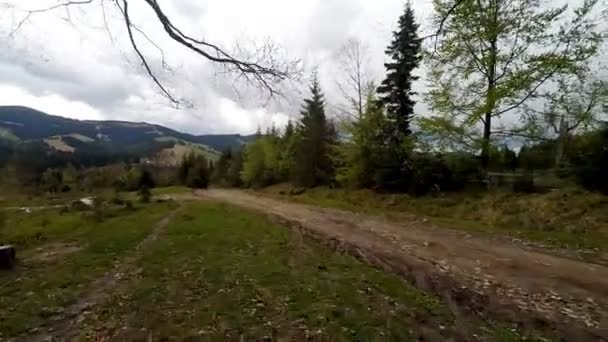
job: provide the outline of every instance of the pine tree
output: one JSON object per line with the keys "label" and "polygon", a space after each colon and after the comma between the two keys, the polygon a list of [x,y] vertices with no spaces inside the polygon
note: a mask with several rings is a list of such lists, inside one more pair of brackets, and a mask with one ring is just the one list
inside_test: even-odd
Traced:
{"label": "pine tree", "polygon": [[419,65],[421,57],[420,52],[421,42],[417,34],[418,26],[415,21],[414,13],[410,3],[408,3],[403,14],[399,19],[399,29],[393,33],[393,40],[385,53],[390,57],[391,61],[385,64],[387,72],[386,78],[378,88],[379,101],[384,107],[386,114],[383,131],[385,145],[378,155],[378,167],[373,178],[378,188],[391,191],[405,191],[408,187],[407,183],[410,171],[407,160],[411,147],[411,132],[410,125],[414,112],[415,101],[411,98],[416,94],[412,89],[412,83],[419,78],[411,74]]}
{"label": "pine tree", "polygon": [[421,43],[417,33],[418,27],[411,4],[407,3],[404,14],[399,19],[399,29],[393,33],[393,40],[385,52],[392,60],[384,65],[388,73],[378,89],[381,103],[385,106],[387,112],[389,143],[397,145],[403,145],[403,140],[411,134],[410,122],[414,113],[415,102],[412,98],[416,93],[412,91],[412,82],[419,78],[411,73],[418,67],[421,57],[420,53]]}
{"label": "pine tree", "polygon": [[322,184],[327,184],[333,177],[333,170],[332,163],[329,157],[329,147],[333,142],[335,134],[335,130],[327,121],[324,108],[325,102],[316,74],[310,87],[311,97],[305,100],[304,108],[301,113],[302,116],[298,128],[299,132],[296,144],[296,159],[294,165],[293,175],[295,183],[301,186],[308,187],[313,187]]}

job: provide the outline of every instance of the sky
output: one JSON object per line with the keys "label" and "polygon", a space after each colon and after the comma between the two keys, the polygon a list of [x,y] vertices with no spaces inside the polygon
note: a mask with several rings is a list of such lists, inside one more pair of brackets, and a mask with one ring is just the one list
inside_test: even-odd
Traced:
{"label": "sky", "polygon": [[[300,82],[287,82],[280,87],[286,96],[269,100],[267,94],[237,81],[216,65],[171,40],[166,34],[150,8],[143,0],[129,0],[131,19],[147,36],[134,32],[138,44],[161,82],[172,90],[173,95],[193,105],[174,108],[146,74],[129,42],[124,20],[112,0],[94,0],[89,4],[33,14],[19,26],[27,11],[47,8],[67,0],[0,0],[0,105],[24,105],[55,115],[79,119],[142,121],[159,124],[192,134],[225,133],[248,134],[274,125],[281,127],[289,120],[298,118],[303,98],[307,95],[306,83],[313,70],[317,70],[327,101],[327,110],[330,116],[338,115],[343,99],[336,83],[342,78],[340,52],[348,41],[356,39],[366,48],[366,74],[378,84],[384,77],[385,48],[389,44],[407,0],[158,0],[162,9],[179,29],[196,38],[201,38],[231,51],[237,44],[245,50],[269,40],[280,48],[278,57],[285,61],[300,60],[304,76]],[[431,32],[432,0],[411,0],[423,36]],[[418,114],[427,115],[429,111],[419,97],[416,109]],[[423,76],[413,87],[421,95],[425,90],[425,80]],[[160,47],[169,69],[162,68],[160,52],[147,38]],[[581,0],[561,0],[575,4]]]}
{"label": "sky", "polygon": [[[45,8],[63,1],[57,0],[1,0],[0,5],[0,90],[0,105],[25,105],[51,114],[80,119],[143,121],[159,124],[190,133],[252,133],[259,127],[264,129],[274,124],[279,127],[298,117],[302,100],[306,93],[305,83],[312,70],[317,70],[327,98],[330,116],[342,100],[336,84],[339,52],[350,39],[358,39],[367,48],[367,75],[379,82],[383,76],[384,50],[389,42],[405,3],[401,0],[312,0],[302,1],[280,0],[160,0],[163,10],[180,29],[230,50],[237,44],[246,48],[269,40],[281,47],[280,57],[287,61],[300,60],[304,76],[299,83],[290,82],[282,87],[286,96],[269,101],[267,94],[234,80],[208,61],[186,50],[168,38],[149,7],[141,0],[129,0],[132,20],[161,48],[171,70],[162,70],[159,51],[140,35],[136,36],[153,69],[176,96],[192,103],[191,107],[173,108],[146,75],[128,43],[125,26],[117,9],[108,0],[102,9],[101,0],[95,0],[90,4],[70,7],[69,13],[63,9],[31,15],[18,30],[14,30],[28,11]],[[431,0],[418,0],[413,2],[420,22],[424,25],[431,13]]]}

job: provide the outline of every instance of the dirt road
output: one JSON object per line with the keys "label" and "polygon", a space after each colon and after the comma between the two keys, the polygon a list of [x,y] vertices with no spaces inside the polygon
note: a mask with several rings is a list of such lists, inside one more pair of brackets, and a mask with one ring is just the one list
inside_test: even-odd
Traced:
{"label": "dirt road", "polygon": [[387,271],[397,273],[419,287],[437,294],[447,301],[455,314],[480,314],[532,328],[553,329],[567,341],[608,340],[608,267],[574,260],[547,253],[540,249],[526,248],[502,242],[441,229],[419,221],[389,221],[383,218],[343,211],[287,202],[235,190],[209,190],[197,194],[202,197],[221,201],[266,213],[301,230],[304,234],[336,249],[340,252],[348,253]]}

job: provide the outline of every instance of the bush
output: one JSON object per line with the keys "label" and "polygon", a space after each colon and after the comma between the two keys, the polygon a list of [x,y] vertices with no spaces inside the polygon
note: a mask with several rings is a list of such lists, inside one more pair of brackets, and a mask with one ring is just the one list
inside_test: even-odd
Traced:
{"label": "bush", "polygon": [[132,201],[128,200],[127,199],[124,203],[124,208],[129,211],[133,211],[135,209]]}
{"label": "bush", "polygon": [[409,179],[408,192],[413,195],[418,196],[424,195],[433,192],[437,193],[441,191],[451,190],[454,187],[452,174],[450,170],[440,157],[427,154],[416,154],[411,159],[408,166],[409,172]]}
{"label": "bush", "polygon": [[139,201],[142,203],[149,203],[151,199],[152,195],[151,192],[149,188],[144,186],[145,187],[141,187],[138,192]]}
{"label": "bush", "polygon": [[538,190],[535,185],[533,173],[526,172],[522,176],[515,179],[513,183],[513,191],[517,193],[534,193]]}
{"label": "bush", "polygon": [[202,156],[192,153],[184,158],[179,170],[180,178],[183,184],[193,189],[204,189],[208,187],[210,178],[209,162]]}
{"label": "bush", "polygon": [[589,190],[602,192],[608,196],[608,126],[604,129],[589,136],[579,149],[579,151],[573,159],[577,183]]}

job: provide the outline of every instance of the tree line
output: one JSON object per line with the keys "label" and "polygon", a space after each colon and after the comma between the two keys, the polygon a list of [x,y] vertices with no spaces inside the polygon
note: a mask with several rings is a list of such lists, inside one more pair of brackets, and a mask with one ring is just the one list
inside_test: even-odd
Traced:
{"label": "tree line", "polygon": [[[282,133],[272,128],[239,151],[225,151],[215,169],[211,181],[228,186],[262,187],[282,182],[290,182],[302,188],[323,185],[373,189],[384,191],[423,194],[433,191],[450,191],[461,190],[472,184],[487,184],[494,173],[518,171],[521,182],[533,182],[535,170],[561,170],[562,176],[574,180],[590,189],[608,192],[605,182],[598,175],[606,171],[607,129],[600,119],[607,112],[608,88],[598,74],[594,60],[600,52],[601,37],[595,15],[606,16],[595,0],[587,0],[569,16],[567,6],[549,8],[536,1],[522,0],[504,1],[500,0],[466,1],[436,0],[434,5],[437,24],[441,26],[431,46],[425,49],[411,4],[407,4],[387,49],[386,76],[378,86],[363,75],[364,61],[360,45],[349,46],[346,64],[351,63],[345,82],[338,84],[345,96],[347,120],[330,120],[326,114],[326,103],[316,74],[310,85],[310,95],[304,102],[299,120],[289,123]],[[431,110],[431,115],[415,115],[417,71],[424,60],[427,64],[430,90],[423,95]]]}
{"label": "tree line", "polygon": [[[598,24],[607,14],[595,0],[586,0],[571,12],[567,6],[550,8],[534,0],[435,0],[435,33],[432,38],[420,37],[413,7],[408,3],[398,21],[398,27],[387,50],[386,76],[378,84],[366,74],[365,47],[355,40],[346,45],[340,65],[343,74],[337,83],[344,97],[339,116],[327,114],[327,104],[318,75],[313,75],[299,118],[280,130],[274,128],[258,133],[256,139],[240,148],[224,151],[218,161],[210,161],[199,155],[189,154],[176,169],[133,164],[131,156],[78,155],[68,158],[37,151],[34,145],[23,147],[25,153],[12,153],[0,143],[0,161],[8,164],[23,184],[35,184],[49,191],[65,190],[68,183],[135,191],[144,172],[150,172],[156,186],[184,185],[194,188],[204,188],[210,185],[237,187],[263,187],[288,181],[299,187],[335,186],[422,195],[431,192],[464,190],[470,187],[487,187],[498,173],[517,174],[517,189],[534,189],[535,172],[550,170],[562,178],[575,181],[588,189],[608,192],[605,175],[608,170],[608,128],[602,120],[608,109],[608,90],[597,61],[603,40]],[[423,63],[427,71],[428,91],[415,89]],[[431,111],[423,116],[416,112],[416,101],[423,98]]]}

